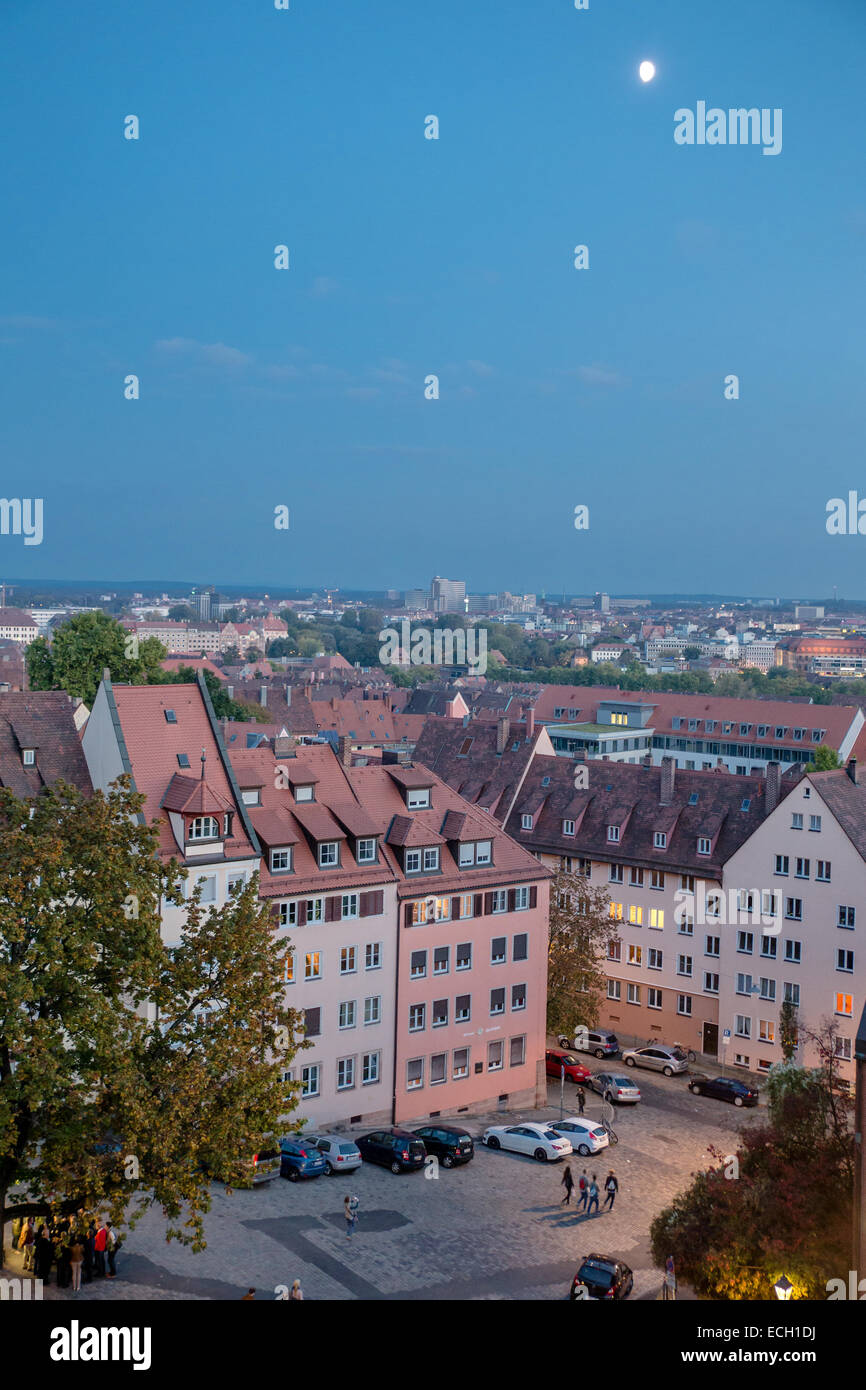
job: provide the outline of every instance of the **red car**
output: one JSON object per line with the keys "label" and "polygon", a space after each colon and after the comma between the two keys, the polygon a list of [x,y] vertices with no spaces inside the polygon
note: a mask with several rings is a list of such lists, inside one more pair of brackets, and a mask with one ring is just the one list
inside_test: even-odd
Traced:
{"label": "red car", "polygon": [[548,1077],[559,1079],[561,1073],[561,1069],[564,1063],[565,1077],[575,1083],[584,1083],[588,1081],[591,1075],[590,1070],[578,1060],[575,1054],[556,1049],[546,1051],[546,1072]]}

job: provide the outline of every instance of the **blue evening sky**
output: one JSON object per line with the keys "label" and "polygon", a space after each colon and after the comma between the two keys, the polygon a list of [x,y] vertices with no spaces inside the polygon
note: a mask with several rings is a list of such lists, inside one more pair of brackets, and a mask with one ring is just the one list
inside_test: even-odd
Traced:
{"label": "blue evening sky", "polygon": [[[857,0],[594,0],[581,12],[568,0],[296,0],[284,13],[269,0],[9,1],[0,11],[0,95],[5,203],[0,239],[0,496],[44,499],[43,544],[0,534],[0,576],[386,587],[426,586],[436,572],[484,589],[823,595],[866,597],[866,536],[827,536],[826,500],[866,486],[863,403],[866,231],[866,6]],[[783,108],[783,151],[674,144],[674,110],[707,106]],[[658,64],[655,82],[643,86],[635,70],[645,57]],[[141,400],[123,399],[125,374],[140,375]],[[726,374],[739,374],[740,400],[723,399]],[[276,244],[290,246],[290,270],[273,269]],[[573,529],[576,504],[590,506],[590,530]],[[140,141],[122,138],[126,115],[140,117]],[[589,245],[590,269],[573,269],[575,244]],[[424,377],[439,375],[440,400],[424,400]],[[290,507],[290,531],[273,528],[276,505]],[[424,139],[424,116],[439,116],[440,140]]]}

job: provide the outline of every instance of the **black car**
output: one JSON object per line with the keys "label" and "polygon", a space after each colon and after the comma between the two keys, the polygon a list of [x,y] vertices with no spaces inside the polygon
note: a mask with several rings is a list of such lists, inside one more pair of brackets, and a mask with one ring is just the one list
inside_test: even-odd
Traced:
{"label": "black car", "polygon": [[633,1287],[633,1273],[626,1264],[611,1257],[598,1254],[591,1254],[585,1257],[572,1282],[570,1297],[572,1301],[583,1297],[578,1290],[580,1285],[585,1285],[590,1298],[599,1299],[622,1300],[628,1297]]}
{"label": "black car", "polygon": [[463,1128],[448,1125],[428,1124],[414,1131],[415,1135],[423,1141],[427,1153],[435,1155],[444,1167],[449,1168],[455,1165],[469,1162],[474,1156],[474,1142],[472,1136]]}
{"label": "black car", "polygon": [[688,1083],[690,1091],[696,1095],[705,1095],[727,1101],[737,1106],[756,1106],[759,1101],[759,1091],[736,1078],[712,1078],[700,1076],[694,1078]]}
{"label": "black car", "polygon": [[424,1142],[411,1132],[398,1128],[392,1128],[377,1130],[358,1138],[356,1142],[364,1160],[389,1167],[396,1174],[422,1168],[426,1158],[426,1150]]}

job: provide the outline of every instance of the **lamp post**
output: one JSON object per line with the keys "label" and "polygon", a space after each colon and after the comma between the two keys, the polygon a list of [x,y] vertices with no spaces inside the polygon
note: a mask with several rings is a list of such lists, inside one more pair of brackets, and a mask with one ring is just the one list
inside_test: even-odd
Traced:
{"label": "lamp post", "polygon": [[863,1140],[866,1127],[866,1005],[864,1005],[855,1041],[855,1101],[854,1124],[855,1154],[852,1248],[853,1269],[857,1271],[858,1280],[866,1271],[866,1214],[864,1210],[864,1195],[866,1191],[866,1145]]}
{"label": "lamp post", "polygon": [[775,1284],[774,1288],[778,1299],[782,1301],[790,1301],[793,1290],[793,1284],[788,1280],[786,1275],[782,1274]]}

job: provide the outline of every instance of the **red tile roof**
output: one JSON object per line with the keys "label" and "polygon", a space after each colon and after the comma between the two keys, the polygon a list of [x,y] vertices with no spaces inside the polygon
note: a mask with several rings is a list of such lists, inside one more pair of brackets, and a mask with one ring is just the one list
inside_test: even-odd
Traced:
{"label": "red tile roof", "polygon": [[[88,795],[93,789],[73,715],[75,707],[69,695],[62,691],[0,692],[0,785],[9,788],[17,797],[35,796],[46,786],[53,786],[61,780],[78,787]],[[23,747],[36,747],[36,766],[23,766]]]}

